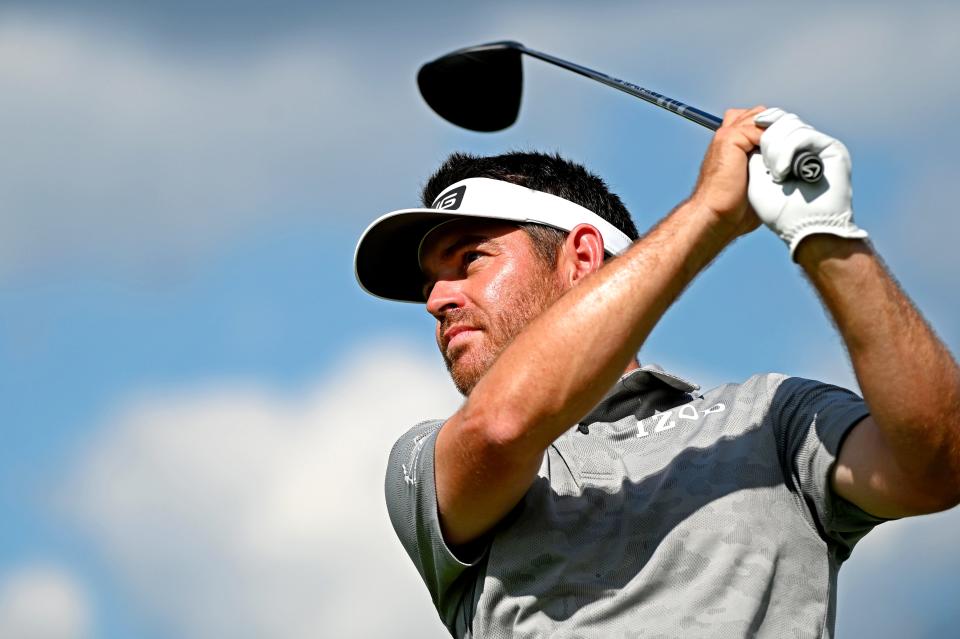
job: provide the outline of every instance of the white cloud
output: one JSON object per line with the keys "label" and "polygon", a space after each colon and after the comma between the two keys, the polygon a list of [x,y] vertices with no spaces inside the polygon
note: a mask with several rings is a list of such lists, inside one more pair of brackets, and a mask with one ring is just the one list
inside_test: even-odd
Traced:
{"label": "white cloud", "polygon": [[[367,347],[333,369],[339,371],[299,396],[284,396],[255,385],[231,384],[147,396],[131,401],[104,427],[82,459],[66,493],[71,510],[138,601],[178,638],[259,637],[439,637],[446,636],[419,578],[393,534],[383,505],[382,484],[386,454],[399,432],[425,417],[449,415],[460,401],[438,363],[410,353],[402,347],[384,342]],[[944,580],[928,583],[934,566],[960,566],[953,540],[960,511],[885,524],[865,538],[841,573],[840,627],[855,636],[868,627],[898,628],[896,599],[905,591],[920,593],[909,609],[915,624],[926,612],[923,593],[932,588],[951,588]],[[942,618],[946,611],[933,604],[930,619]],[[895,571],[898,588],[890,587],[889,572]]]}
{"label": "white cloud", "polygon": [[92,611],[85,588],[70,572],[54,564],[39,563],[20,566],[5,575],[0,575],[0,637],[11,639],[82,639],[91,636],[92,620]]}
{"label": "white cloud", "polygon": [[[418,181],[445,152],[439,148],[445,135],[477,150],[502,150],[505,138],[456,133],[429,113],[416,94],[413,76],[417,63],[454,46],[509,36],[712,110],[762,100],[792,105],[824,128],[891,146],[909,138],[918,165],[928,154],[915,136],[933,131],[952,113],[960,88],[952,79],[960,73],[960,47],[950,30],[960,15],[950,4],[873,5],[867,10],[808,4],[804,10],[743,2],[734,5],[658,6],[551,7],[550,20],[544,20],[542,7],[498,5],[455,29],[439,30],[427,19],[410,18],[403,37],[387,39],[382,32],[337,32],[335,21],[317,21],[247,45],[179,47],[176,39],[146,39],[121,21],[90,20],[4,9],[0,26],[0,140],[0,276],[99,260],[167,268],[286,216],[301,214],[335,223],[358,216],[368,219],[400,193],[414,197]],[[615,103],[607,90],[534,62],[528,65],[526,115],[506,139],[507,146],[556,146],[584,155],[594,139],[609,147],[616,138],[595,109]]]}
{"label": "white cloud", "polygon": [[140,603],[177,637],[212,639],[219,637],[424,637],[445,635],[425,589],[391,529],[384,504],[383,481],[387,453],[399,434],[423,418],[447,416],[460,401],[438,361],[427,361],[385,341],[357,352],[309,391],[296,397],[282,396],[255,385],[231,384],[151,396],[132,401],[107,424],[82,460],[67,492],[73,513]]}
{"label": "white cloud", "polygon": [[810,19],[782,25],[782,29],[765,29],[754,62],[736,69],[730,86],[736,94],[760,98],[768,94],[784,104],[809,105],[853,134],[888,137],[890,141],[908,138],[920,131],[936,131],[942,118],[952,113],[960,92],[960,87],[949,79],[960,75],[960,43],[955,36],[954,26],[960,17],[957,5],[939,3],[930,5],[873,7],[866,11],[861,7],[833,8],[825,20]]}
{"label": "white cloud", "polygon": [[[171,257],[189,257],[262,224],[298,214],[340,223],[354,207],[371,216],[363,205],[384,195],[376,189],[357,191],[341,186],[360,171],[374,171],[381,182],[389,183],[394,166],[374,150],[387,139],[398,149],[412,146],[415,138],[424,152],[426,135],[410,126],[419,108],[411,76],[388,73],[376,78],[363,56],[344,52],[343,37],[316,29],[288,33],[287,37],[223,51],[195,47],[179,51],[171,41],[162,45],[139,38],[121,25],[0,11],[0,140],[0,276],[84,259],[171,263]],[[417,180],[399,168],[396,179],[413,197]],[[399,94],[399,86],[411,95],[384,112],[384,96]]]}

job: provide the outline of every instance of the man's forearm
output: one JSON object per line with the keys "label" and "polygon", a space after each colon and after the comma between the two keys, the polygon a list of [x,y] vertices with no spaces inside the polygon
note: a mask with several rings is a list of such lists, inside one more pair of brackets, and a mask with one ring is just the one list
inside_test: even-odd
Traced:
{"label": "man's forearm", "polygon": [[535,478],[546,448],[596,405],[623,372],[665,311],[700,271],[736,237],[755,228],[759,221],[746,202],[747,154],[756,146],[761,133],[752,120],[763,107],[728,111],[707,152],[693,195],[623,254],[599,269],[603,251],[595,241],[572,231],[563,247],[558,272],[571,288],[519,333],[475,386],[464,406],[446,422],[437,435],[435,472],[441,524],[448,543],[461,544],[475,539],[498,521],[522,498]]}
{"label": "man's forearm", "polygon": [[689,203],[681,206],[623,254],[576,284],[518,334],[474,388],[465,404],[442,426],[436,440],[436,469],[437,499],[445,538],[452,545],[466,544],[485,532],[520,500],[535,477],[546,448],[590,410],[621,375],[661,316],[695,275],[715,257],[733,237],[718,232],[707,211]]}
{"label": "man's forearm", "polygon": [[815,286],[833,318],[849,352],[863,395],[886,444],[904,475],[917,483],[921,492],[937,495],[947,504],[958,497],[960,480],[960,370],[943,343],[939,340],[867,244],[859,240],[847,240],[826,235],[816,235],[804,240],[798,248],[797,259]]}

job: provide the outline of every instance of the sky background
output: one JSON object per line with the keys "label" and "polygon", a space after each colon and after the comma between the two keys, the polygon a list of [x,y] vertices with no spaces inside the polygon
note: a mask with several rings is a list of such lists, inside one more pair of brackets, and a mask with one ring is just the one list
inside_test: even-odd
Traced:
{"label": "sky background", "polygon": [[[960,94],[960,7],[946,3],[793,3],[597,3],[191,2],[162,3],[4,1],[0,11],[0,637],[13,639],[335,637],[444,637],[427,593],[390,528],[381,493],[390,444],[417,420],[449,415],[459,403],[432,340],[432,323],[421,306],[390,303],[363,295],[352,278],[352,248],[366,225],[383,212],[416,205],[420,185],[452,150],[492,153],[512,149],[556,150],[604,176],[645,230],[690,192],[710,132],[627,96],[537,61],[525,61],[525,100],[516,126],[497,134],[458,130],[429,111],[414,87],[417,67],[452,48],[510,38],[715,112],[760,103],[785,107],[846,142],[853,156],[856,218],[953,353],[960,349],[960,271],[956,107]],[[777,370],[854,387],[841,343],[780,241],[763,229],[731,246],[670,310],[640,355],[708,386]],[[841,572],[837,632],[840,637],[943,637],[960,621],[959,511],[883,525],[865,539]]]}

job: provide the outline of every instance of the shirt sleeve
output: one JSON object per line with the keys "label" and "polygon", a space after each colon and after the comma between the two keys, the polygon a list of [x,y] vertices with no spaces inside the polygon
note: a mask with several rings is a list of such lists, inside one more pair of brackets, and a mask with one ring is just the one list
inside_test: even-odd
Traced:
{"label": "shirt sleeve", "polygon": [[436,436],[443,421],[423,422],[410,430],[397,441],[390,454],[385,483],[385,492],[388,512],[395,531],[426,585],[442,620],[454,636],[462,636],[472,617],[472,608],[479,593],[477,573],[486,557],[486,548],[472,557],[459,557],[446,544],[441,531],[437,505],[434,466]]}
{"label": "shirt sleeve", "polygon": [[838,495],[832,489],[830,479],[832,470],[845,437],[855,425],[870,413],[863,399],[851,391],[839,387],[807,379],[788,377],[783,379],[774,394],[773,405],[781,464],[789,477],[794,489],[802,499],[813,524],[834,547],[841,562],[849,556],[855,544],[875,526],[888,520],[871,515]]}

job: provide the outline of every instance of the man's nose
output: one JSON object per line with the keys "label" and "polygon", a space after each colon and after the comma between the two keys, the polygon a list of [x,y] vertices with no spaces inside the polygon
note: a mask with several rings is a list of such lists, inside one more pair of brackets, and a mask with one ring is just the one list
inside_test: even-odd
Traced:
{"label": "man's nose", "polygon": [[445,312],[455,308],[463,308],[465,300],[460,282],[449,280],[438,280],[432,288],[426,304],[427,311],[437,319],[441,319]]}

